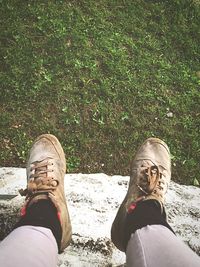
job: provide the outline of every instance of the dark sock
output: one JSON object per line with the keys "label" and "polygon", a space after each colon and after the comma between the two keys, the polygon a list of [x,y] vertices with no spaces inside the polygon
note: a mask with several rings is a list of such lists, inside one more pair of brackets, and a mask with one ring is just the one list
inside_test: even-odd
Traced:
{"label": "dark sock", "polygon": [[62,230],[60,222],[57,216],[57,210],[53,203],[49,200],[41,200],[33,204],[28,208],[27,207],[26,214],[22,217],[20,218],[19,222],[15,225],[14,229],[25,225],[39,226],[47,228],[51,230],[56,240],[58,246],[58,250],[60,251],[60,247],[62,235]]}
{"label": "dark sock", "polygon": [[166,216],[165,209],[162,214],[161,211],[161,207],[159,202],[155,200],[148,200],[144,201],[141,201],[137,203],[136,207],[131,213],[127,213],[124,232],[125,230],[125,242],[124,247],[126,248],[131,235],[133,233],[138,229],[140,229],[148,225],[162,225],[166,227],[174,233],[172,229],[166,220]]}

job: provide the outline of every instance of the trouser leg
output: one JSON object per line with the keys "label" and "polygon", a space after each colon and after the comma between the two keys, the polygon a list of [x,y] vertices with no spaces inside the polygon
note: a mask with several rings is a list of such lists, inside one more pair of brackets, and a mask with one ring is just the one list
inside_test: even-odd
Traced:
{"label": "trouser leg", "polygon": [[57,243],[58,249],[59,250],[60,248],[62,233],[61,225],[57,215],[57,210],[53,203],[49,200],[41,200],[31,205],[26,211],[25,215],[21,217],[19,221],[15,226],[15,228],[26,225],[39,226],[44,227],[50,229],[53,234],[55,238]]}
{"label": "trouser leg", "polygon": [[57,211],[53,203],[49,200],[40,200],[29,207],[24,215],[20,218],[19,222],[15,225],[15,229],[0,243],[0,266],[9,267],[55,267],[57,264],[57,259],[58,251],[60,247],[62,232],[61,225],[57,215]]}
{"label": "trouser leg", "polygon": [[0,244],[0,266],[5,267],[56,267],[57,265],[58,247],[55,238],[50,229],[42,227],[36,226],[27,225],[23,226],[17,228],[10,233]]}
{"label": "trouser leg", "polygon": [[124,243],[125,250],[126,252],[126,247],[132,233],[135,233],[135,231],[144,227],[148,225],[162,225],[169,229],[174,234],[173,230],[167,222],[166,219],[166,215],[164,207],[162,210],[160,203],[158,201],[154,200],[147,200],[145,201],[140,201],[137,203],[135,208],[127,213],[125,221],[124,230],[124,239],[125,245]]}
{"label": "trouser leg", "polygon": [[166,227],[162,225],[149,225],[137,230],[138,231],[132,234],[127,246],[126,254],[127,262],[127,267],[155,267],[159,266],[164,267],[200,267],[200,258],[185,244],[177,237]]}

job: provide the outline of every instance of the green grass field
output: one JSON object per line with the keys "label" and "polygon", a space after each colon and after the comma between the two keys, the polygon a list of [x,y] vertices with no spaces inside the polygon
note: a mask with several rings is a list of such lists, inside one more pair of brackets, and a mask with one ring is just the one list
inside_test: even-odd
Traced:
{"label": "green grass field", "polygon": [[56,135],[63,145],[68,161],[68,172],[104,172],[108,174],[129,175],[129,162],[138,146],[148,137],[155,136],[165,140],[171,149],[173,168],[173,179],[180,183],[197,185],[200,180],[200,33],[200,1],[184,0],[152,1],[136,0],[34,1],[0,0],[1,29],[0,34],[1,45],[0,52],[1,59],[0,72],[0,166],[25,166],[27,154],[33,140],[41,133],[51,133]]}

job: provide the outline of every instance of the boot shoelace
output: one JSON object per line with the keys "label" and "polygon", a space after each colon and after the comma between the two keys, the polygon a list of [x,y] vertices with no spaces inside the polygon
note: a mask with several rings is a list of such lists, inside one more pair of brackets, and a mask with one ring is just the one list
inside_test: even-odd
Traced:
{"label": "boot shoelace", "polygon": [[158,166],[154,165],[152,166],[146,167],[142,166],[142,170],[141,175],[142,175],[142,179],[140,179],[140,183],[138,184],[137,185],[140,190],[147,196],[148,195],[154,194],[158,194],[161,196],[162,196],[165,185],[165,181],[163,178],[163,173],[160,171]]}
{"label": "boot shoelace", "polygon": [[50,175],[51,172],[52,174],[54,170],[52,166],[55,164],[47,160],[43,160],[41,161],[37,161],[31,164],[31,166],[30,171],[33,172],[30,176],[28,180],[28,182],[27,189],[23,190],[20,190],[20,194],[23,195],[31,194],[31,195],[35,192],[39,191],[48,190],[48,191],[55,190],[59,183],[59,181],[58,180],[54,178],[54,175]]}

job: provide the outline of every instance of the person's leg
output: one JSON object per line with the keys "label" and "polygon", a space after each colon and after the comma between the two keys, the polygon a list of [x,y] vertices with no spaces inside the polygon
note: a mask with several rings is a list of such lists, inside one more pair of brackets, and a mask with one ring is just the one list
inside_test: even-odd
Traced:
{"label": "person's leg", "polygon": [[[49,200],[40,200],[30,206],[27,210],[25,215],[20,218],[19,222],[15,226],[13,231],[1,242],[0,247],[0,266],[10,267],[11,266],[17,266],[21,267],[28,263],[27,267],[28,266],[40,267],[41,266],[46,267],[50,266],[55,267],[57,262],[58,249],[61,243],[62,231],[61,226],[59,220],[57,216],[57,211],[55,205]],[[7,257],[11,253],[13,257]]]}
{"label": "person's leg", "polygon": [[[149,138],[142,145],[137,152],[132,162],[130,179],[128,191],[117,213],[111,229],[111,239],[118,249],[126,253],[128,266],[132,267],[171,266],[181,267],[183,266],[200,266],[200,261],[197,255],[188,247],[183,244],[175,235],[172,229],[166,221],[166,215],[164,205],[164,197],[167,191],[171,176],[171,165],[169,149],[167,145],[162,140],[155,138]],[[187,264],[183,265],[179,258],[185,259]],[[188,256],[187,261],[184,255]]]}
{"label": "person's leg", "polygon": [[61,240],[62,236],[62,230],[60,222],[57,215],[57,210],[54,204],[49,200],[47,200],[43,199],[31,205],[27,210],[25,216],[22,216],[18,223],[17,222],[14,228],[17,228],[25,225],[38,226],[44,227],[50,229],[55,239],[57,244],[58,250],[60,249]]}
{"label": "person's leg", "polygon": [[[64,178],[66,170],[66,163],[63,150],[59,142],[55,136],[47,134],[38,137],[35,141],[31,149],[27,165],[27,187],[25,190],[21,190],[21,194],[27,198],[21,212],[21,217],[19,221],[15,226],[15,230],[10,233],[5,240],[1,241],[0,260],[0,266],[31,266],[39,267],[56,266],[57,253],[62,251],[69,245],[71,238],[71,226],[64,190]],[[26,260],[29,256],[35,259],[29,259],[30,265],[27,264]],[[42,253],[40,253],[45,250],[43,259],[41,261]],[[8,254],[13,255],[13,257],[7,259]]]}
{"label": "person's leg", "polygon": [[161,207],[159,202],[157,200],[151,199],[150,200],[142,201],[138,201],[135,205],[133,210],[129,210],[126,216],[126,218],[124,226],[125,229],[124,234],[124,244],[125,250],[126,252],[126,247],[130,238],[131,234],[135,232],[138,229],[140,229],[148,225],[161,225],[166,227],[167,228],[174,234],[173,230],[172,229],[168,223],[167,224],[165,210],[161,211]]}
{"label": "person's leg", "polygon": [[149,200],[145,201],[140,201],[136,204],[134,209],[129,211],[126,218],[125,229],[126,229],[124,233],[127,246],[126,247],[126,251],[127,267],[137,266],[138,267],[152,267],[159,266],[166,267],[170,266],[175,267],[196,267],[200,266],[200,258],[174,234],[172,229],[166,220],[166,215],[161,212],[160,203],[155,200]]}
{"label": "person's leg", "polygon": [[166,227],[161,225],[150,225],[137,230],[136,232],[132,234],[127,246],[126,255],[127,267],[153,267],[157,266],[168,267],[200,267],[200,259],[194,252]]}
{"label": "person's leg", "polygon": [[22,226],[15,229],[0,243],[0,266],[5,267],[21,267],[25,266],[32,267],[57,267],[57,261],[58,249],[56,241],[50,229],[43,227],[27,225],[26,226]]}

